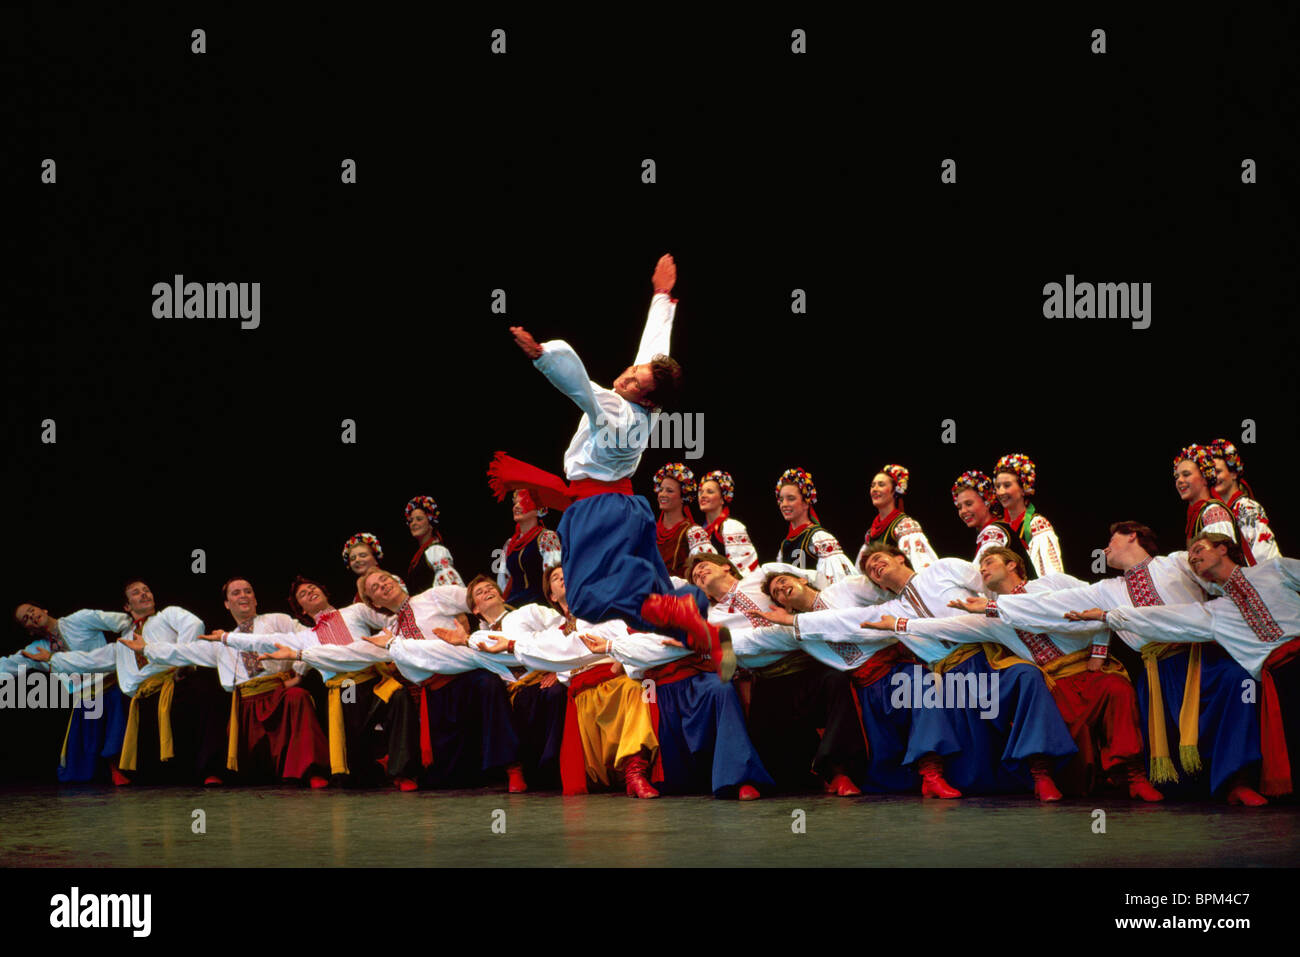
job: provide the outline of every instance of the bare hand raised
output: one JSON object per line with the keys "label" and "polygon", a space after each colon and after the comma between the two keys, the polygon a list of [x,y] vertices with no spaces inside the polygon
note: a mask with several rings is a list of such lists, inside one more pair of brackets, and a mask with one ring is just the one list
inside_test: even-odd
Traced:
{"label": "bare hand raised", "polygon": [[529,358],[534,360],[541,357],[544,351],[529,332],[521,326],[511,326],[510,331],[514,337],[516,343]]}
{"label": "bare hand raised", "polygon": [[652,278],[652,286],[656,292],[665,292],[670,293],[675,285],[677,274],[675,262],[671,254],[664,254],[657,262]]}
{"label": "bare hand raised", "polygon": [[25,649],[21,652],[23,656],[31,660],[39,662],[48,662],[52,656],[50,650],[46,648],[39,648],[33,652],[29,652]]}
{"label": "bare hand raised", "polygon": [[258,661],[269,660],[296,660],[299,653],[297,650],[276,643],[275,646],[277,650],[271,653],[263,653],[258,655]]}
{"label": "bare hand raised", "polygon": [[952,600],[948,603],[949,607],[960,608],[972,614],[982,614],[987,610],[988,600],[983,597],[967,597],[969,598],[956,599]]}
{"label": "bare hand raised", "polygon": [[455,628],[444,628],[436,627],[432,629],[436,636],[450,644],[464,646],[468,646],[468,634],[458,622]]}
{"label": "bare hand raised", "polygon": [[219,629],[213,632],[199,635],[198,637],[202,640],[213,641],[222,641],[227,633],[224,631]]}

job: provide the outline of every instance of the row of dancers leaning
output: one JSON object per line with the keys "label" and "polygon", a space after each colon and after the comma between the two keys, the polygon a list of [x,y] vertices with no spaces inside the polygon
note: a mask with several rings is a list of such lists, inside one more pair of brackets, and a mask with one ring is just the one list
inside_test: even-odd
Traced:
{"label": "row of dancers leaning", "polygon": [[[29,602],[14,611],[33,641],[5,662],[5,670],[46,671],[79,687],[60,758],[60,778],[86,781],[105,765],[117,785],[169,775],[217,784],[271,777],[322,787],[390,782],[401,790],[505,784],[510,790],[622,788],[635,797],[694,792],[745,800],[782,791],[919,793],[934,798],[1026,791],[1047,802],[1113,785],[1136,800],[1159,801],[1165,792],[1208,794],[1251,807],[1292,791],[1287,747],[1289,664],[1300,651],[1300,563],[1280,556],[1263,512],[1244,487],[1240,454],[1229,442],[1185,447],[1174,459],[1175,487],[1188,506],[1187,536],[1180,549],[1162,554],[1150,529],[1136,521],[1114,521],[1104,554],[1117,576],[1092,583],[1066,574],[1052,525],[1033,509],[1036,468],[1022,453],[1002,457],[990,476],[968,470],[952,486],[954,506],[976,534],[973,560],[938,556],[903,507],[908,471],[890,464],[873,477],[870,493],[879,513],[853,561],[816,518],[817,489],[808,471],[789,468],[776,482],[777,504],[790,529],[773,563],[761,564],[743,525],[729,514],[736,486],[722,470],[696,478],[682,462],[655,473],[659,518],[630,486],[658,411],[672,403],[682,372],[666,351],[676,309],[674,262],[665,255],[653,272],[654,293],[638,356],[607,390],[591,380],[572,346],[511,328],[518,348],[582,411],[560,477],[498,452],[487,473],[497,497],[511,496],[516,527],[499,574],[462,580],[437,532],[438,506],[422,495],[405,507],[417,553],[402,577],[382,569],[379,542],[363,532],[345,543],[344,560],[356,575],[356,594],[335,603],[322,583],[298,575],[288,592],[289,613],[260,613],[252,582],[235,576],[222,587],[229,626],[210,629],[179,605],[158,610],[145,580],[126,583],[122,611],[83,610],[57,619]],[[1135,677],[1120,663],[1114,636],[1141,658]],[[554,531],[542,522],[550,510],[563,512]]]}

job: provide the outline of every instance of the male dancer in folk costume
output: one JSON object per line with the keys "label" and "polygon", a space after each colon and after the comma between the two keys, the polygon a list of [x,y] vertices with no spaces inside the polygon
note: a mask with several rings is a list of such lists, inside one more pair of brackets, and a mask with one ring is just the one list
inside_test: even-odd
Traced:
{"label": "male dancer in folk costume", "polygon": [[479,630],[467,638],[470,647],[490,653],[505,652],[536,673],[554,673],[566,689],[566,708],[560,757],[561,784],[566,795],[585,793],[593,786],[608,788],[621,776],[629,797],[651,799],[659,796],[649,778],[662,781],[662,766],[658,761],[657,708],[649,704],[641,683],[628,677],[620,663],[605,655],[592,656],[579,637],[578,628],[602,630],[607,626],[579,623],[568,611],[563,570],[557,565],[545,569],[542,582],[548,605],[530,604],[504,616],[497,631]]}
{"label": "male dancer in folk costume", "polygon": [[[1151,781],[1172,797],[1186,796],[1200,789],[1177,785],[1180,777],[1172,756],[1177,753],[1185,777],[1195,777],[1202,769],[1202,754],[1208,757],[1209,767],[1201,782],[1214,795],[1231,782],[1234,800],[1250,803],[1263,800],[1243,783],[1245,771],[1260,760],[1259,713],[1255,701],[1241,693],[1249,678],[1244,669],[1218,647],[1152,643],[1126,630],[1118,630],[1119,638],[1141,654],[1144,668],[1135,685],[1146,734]],[[1110,631],[1096,623],[1067,620],[1066,616],[1079,610],[1182,605],[1207,601],[1206,584],[1192,571],[1186,551],[1159,556],[1155,534],[1145,525],[1127,520],[1110,525],[1110,538],[1104,552],[1108,566],[1123,573],[1120,577],[1106,579],[1081,588],[1000,596],[997,601],[998,618],[1017,629],[1089,635],[1098,651],[1109,646]],[[1170,745],[1170,727],[1176,736]]]}
{"label": "male dancer in folk costume", "polygon": [[437,504],[431,496],[419,495],[409,500],[404,509],[405,521],[417,545],[404,576],[405,586],[413,593],[418,593],[434,586],[449,585],[464,585],[463,580],[455,568],[451,554],[445,545],[438,527],[440,512]]}
{"label": "male dancer in folk costume", "polygon": [[1215,495],[1222,500],[1235,519],[1244,555],[1251,564],[1279,557],[1280,553],[1266,514],[1261,504],[1253,498],[1254,493],[1242,477],[1244,469],[1240,455],[1234,444],[1225,439],[1215,439],[1209,447],[1216,469]]}
{"label": "male dancer in folk costume", "polygon": [[1017,535],[1028,552],[1036,575],[1041,576],[1051,573],[1064,573],[1062,552],[1059,540],[1050,522],[1040,514],[1030,500],[1036,492],[1036,464],[1022,453],[1011,453],[1000,458],[994,471],[994,487],[1008,527]]}
{"label": "male dancer in folk costume", "polygon": [[[316,716],[310,693],[300,684],[306,665],[260,659],[257,653],[216,644],[228,633],[219,631],[199,636],[215,644],[200,643],[146,645],[145,654],[152,660],[182,666],[215,667],[223,688],[233,693],[229,716],[227,768],[251,780],[257,777],[308,781],[313,788],[324,788],[330,783],[324,776],[329,764],[328,742]],[[223,603],[234,619],[238,634],[289,632],[295,628],[293,619],[282,613],[258,614],[254,588],[248,580],[234,576],[223,585]]]}
{"label": "male dancer in folk costume", "polygon": [[[1220,587],[1225,595],[1203,603],[1126,608],[1078,610],[1069,617],[1075,620],[1095,620],[1150,641],[1174,643],[1217,643],[1263,687],[1260,698],[1262,759],[1261,790],[1267,795],[1286,795],[1293,791],[1287,744],[1283,728],[1283,710],[1276,687],[1277,672],[1300,656],[1300,560],[1281,558],[1246,567],[1239,544],[1225,535],[1202,532],[1190,543],[1187,562],[1199,577]],[[1265,802],[1262,797],[1240,783],[1228,795],[1229,802],[1256,806]]]}
{"label": "male dancer in folk costume", "polygon": [[[559,780],[559,767],[567,706],[567,691],[553,669],[526,669],[521,666],[508,688],[513,723],[519,743],[520,760],[527,780],[535,786],[549,787]],[[473,578],[466,589],[466,600],[472,623],[477,618],[475,632],[498,631],[506,627],[505,622],[513,616],[534,620],[536,616],[533,610],[523,612],[506,603],[496,583],[485,574]],[[457,644],[467,642],[468,634],[463,632],[453,640]],[[537,611],[545,611],[544,607],[530,603]]]}
{"label": "male dancer in folk costume", "polygon": [[[853,640],[830,642],[812,640],[796,641],[791,627],[755,628],[745,637],[769,650],[802,650],[833,668],[848,672],[858,695],[861,715],[870,748],[865,787],[870,792],[915,792],[919,781],[924,797],[955,798],[961,794],[943,779],[941,758],[935,753],[923,754],[914,767],[902,765],[912,731],[912,708],[894,703],[895,676],[901,674],[910,680],[918,660],[893,634],[877,636],[858,631],[854,622]],[[864,577],[851,577],[820,590],[808,582],[809,572],[775,564],[764,567],[763,593],[792,615],[830,608],[857,608],[887,600],[890,595]],[[749,640],[735,639],[738,648],[748,650]]]}
{"label": "male dancer in folk costume", "polygon": [[861,779],[866,771],[867,743],[850,678],[842,671],[832,668],[800,649],[766,649],[751,633],[770,626],[763,613],[776,607],[762,589],[766,574],[760,570],[744,576],[723,556],[709,553],[693,556],[689,570],[691,581],[705,592],[711,602],[710,621],[731,631],[738,662],[746,669],[743,696],[747,690],[749,736],[779,789],[796,792],[816,788],[845,797],[862,794],[853,778]]}
{"label": "male dancer in folk costume", "polygon": [[157,611],[151,589],[138,578],[125,585],[126,610],[133,620],[114,644],[117,684],[131,700],[119,767],[128,778],[114,783],[129,783],[133,776],[151,777],[161,765],[180,755],[181,763],[167,766],[187,776],[191,763],[207,785],[220,785],[225,775],[230,697],[220,686],[215,671],[164,661],[165,645],[187,645],[195,642],[204,630],[201,619],[176,605]]}
{"label": "male dancer in folk costume", "polygon": [[[904,764],[910,764],[933,752],[946,759],[946,779],[963,792],[992,792],[1023,788],[1032,780],[1032,788],[1041,801],[1060,801],[1061,795],[1050,775],[1052,762],[1075,754],[1077,750],[1039,669],[995,645],[963,644],[936,660],[929,654],[932,670],[938,674],[952,672],[962,677],[954,680],[977,687],[982,675],[998,693],[996,713],[985,716],[979,708],[948,701],[941,707],[922,707],[915,717]],[[870,581],[898,596],[890,601],[861,608],[829,609],[798,615],[793,622],[798,640],[843,641],[863,634],[853,629],[855,618],[870,635],[871,625],[888,615],[900,620],[958,615],[950,603],[980,595],[983,585],[978,568],[959,559],[943,558],[920,572],[913,572],[899,548],[880,541],[869,548],[865,564]],[[910,643],[911,650],[924,658],[929,649]],[[788,619],[778,615],[767,617],[784,624]]]}
{"label": "male dancer in folk costume", "polygon": [[1216,470],[1213,456],[1206,446],[1195,444],[1182,448],[1174,460],[1174,473],[1176,491],[1187,506],[1185,539],[1188,543],[1204,531],[1225,535],[1234,540],[1239,538],[1233,516],[1224,502],[1218,499],[1214,492],[1216,484]]}
{"label": "male dancer in folk costume", "polygon": [[787,522],[787,533],[778,551],[777,562],[816,570],[816,585],[821,588],[857,574],[837,539],[820,525],[814,507],[818,497],[812,474],[800,467],[785,470],[777,481],[776,490],[777,503],[782,516]]}
{"label": "male dancer in folk costume", "polygon": [[617,618],[642,631],[658,626],[683,630],[692,648],[706,652],[717,639],[703,618],[704,596],[675,593],[656,541],[654,516],[645,500],[633,494],[631,481],[654,428],[651,415],[676,397],[682,372],[667,352],[676,305],[670,294],[676,279],[676,267],[670,255],[660,258],[652,278],[654,294],[636,358],[608,390],[591,381],[575,350],[561,339],[538,344],[523,327],[511,327],[516,343],[553,385],[576,402],[583,414],[564,457],[565,480],[498,452],[489,469],[489,483],[500,500],[512,489],[528,488],[536,504],[565,511],[558,528],[570,604],[575,616],[592,622]]}
{"label": "male dancer in folk costume", "polygon": [[[464,587],[439,585],[409,598],[393,575],[378,569],[364,576],[362,586],[370,605],[390,612],[389,629],[367,639],[388,652],[399,669],[407,696],[418,706],[412,722],[408,711],[396,712],[390,736],[388,774],[411,781],[418,777],[429,787],[478,786],[484,776],[504,767],[511,794],[527,790],[505,684],[513,678],[505,663],[435,636],[435,629],[453,629],[458,615],[467,611]],[[400,789],[411,790],[409,783],[399,782]]]}
{"label": "male dancer in folk costume", "polygon": [[697,552],[713,550],[707,532],[696,523],[689,507],[697,492],[694,474],[684,463],[674,462],[661,467],[654,475],[654,489],[661,510],[656,526],[656,538],[660,554],[671,576],[684,579],[688,558]]}
{"label": "male dancer in folk costume", "polygon": [[977,532],[974,562],[977,566],[985,550],[992,547],[1008,548],[1025,559],[1024,566],[1031,578],[1036,576],[1032,560],[1023,540],[1006,522],[1001,520],[1002,508],[997,499],[992,479],[978,470],[969,470],[958,476],[951,489],[952,498],[960,519],[968,527]]}
{"label": "male dancer in folk costume", "polygon": [[[120,775],[117,765],[127,718],[128,701],[116,685],[114,646],[104,638],[127,630],[132,620],[123,612],[105,612],[86,609],[56,619],[33,603],[23,603],[15,609],[14,617],[32,639],[24,649],[6,658],[0,658],[0,674],[20,674],[27,667],[55,672],[50,663],[52,656],[59,655],[61,673],[76,676],[104,675],[100,691],[96,692],[92,680],[77,689],[77,703],[71,710],[57,772],[59,782],[87,782],[93,779],[102,759],[106,759],[113,777]],[[102,704],[92,708],[85,701],[95,694],[101,695]]]}
{"label": "male dancer in folk costume", "polygon": [[735,492],[735,484],[731,474],[721,470],[714,470],[707,473],[700,482],[698,499],[708,543],[692,546],[691,555],[712,551],[724,555],[743,573],[753,572],[759,565],[758,554],[743,523],[731,517],[730,508]]}
{"label": "male dancer in folk costume", "polygon": [[915,570],[920,570],[937,560],[937,556],[917,521],[903,511],[904,501],[908,488],[910,473],[904,466],[888,463],[873,477],[869,490],[871,502],[877,513],[855,560],[855,565],[860,568],[868,547],[876,541],[886,541],[902,550]]}
{"label": "male dancer in folk costume", "polygon": [[901,630],[909,634],[936,641],[935,658],[947,655],[946,642],[975,644],[990,641],[1006,647],[1019,658],[1035,663],[1048,678],[1048,685],[1080,753],[1061,777],[1068,792],[1088,794],[1096,778],[1113,776],[1128,789],[1130,797],[1155,802],[1164,797],[1149,784],[1143,766],[1144,745],[1135,691],[1121,663],[1107,656],[1106,648],[1093,645],[1090,636],[1059,631],[1032,632],[1015,628],[997,619],[997,599],[1002,596],[1051,592],[1085,585],[1071,576],[1052,574],[1033,581],[1026,580],[1026,561],[1010,549],[994,547],[986,550],[979,566],[984,588],[995,597],[956,599],[953,605],[973,614],[931,618],[906,619],[901,627],[891,615],[874,623],[874,627]]}
{"label": "male dancer in folk costume", "polygon": [[512,513],[515,523],[514,533],[502,549],[497,584],[503,595],[515,608],[545,601],[542,584],[543,573],[546,568],[561,564],[561,543],[557,533],[545,527],[541,520],[548,510],[537,506],[527,488],[512,492]]}
{"label": "male dancer in folk costume", "polygon": [[374,732],[374,717],[386,711],[386,702],[375,693],[390,680],[378,666],[392,659],[363,637],[380,629],[373,628],[374,610],[357,602],[338,610],[331,605],[327,590],[319,583],[298,575],[292,582],[288,602],[294,614],[313,623],[309,626],[262,632],[215,632],[213,636],[238,652],[257,652],[263,660],[300,661],[317,671],[324,681],[327,694],[326,706],[330,769],[336,783],[360,787],[381,781],[379,758],[383,757],[385,748]]}

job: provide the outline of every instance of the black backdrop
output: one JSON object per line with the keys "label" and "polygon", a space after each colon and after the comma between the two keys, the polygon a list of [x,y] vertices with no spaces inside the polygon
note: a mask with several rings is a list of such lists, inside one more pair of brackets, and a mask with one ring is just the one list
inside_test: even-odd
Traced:
{"label": "black backdrop", "polygon": [[[288,580],[301,571],[343,592],[352,585],[338,552],[353,531],[375,531],[399,573],[412,552],[401,509],[412,494],[433,494],[461,574],[484,571],[511,528],[508,507],[491,500],[483,470],[498,447],[556,472],[578,414],[511,345],[507,324],[573,342],[596,380],[609,383],[634,354],[657,256],[671,250],[680,270],[673,350],[688,374],[684,410],[705,414],[704,456],[691,467],[730,469],[739,485],[734,511],[770,558],[784,530],[772,498],[776,475],[797,463],[815,474],[821,519],[853,553],[872,514],[865,486],[885,461],[912,469],[911,512],[942,555],[970,556],[972,535],[956,518],[947,491],[956,474],[1022,450],[1039,464],[1039,506],[1060,531],[1068,571],[1084,575],[1110,521],[1130,517],[1152,524],[1167,549],[1179,544],[1185,512],[1172,487],[1171,456],[1182,445],[1257,428],[1256,444],[1238,444],[1285,551],[1300,543],[1300,511],[1287,493],[1294,456],[1296,255],[1295,16],[1223,9],[1188,22],[1100,15],[810,19],[800,14],[714,22],[656,11],[641,26],[614,20],[305,15],[290,23],[197,10],[130,23],[109,12],[18,17],[4,42],[21,70],[5,189],[35,220],[10,234],[5,322],[4,608],[33,599],[62,614],[84,606],[118,607],[125,577],[145,576],[161,604],[179,603],[220,626],[220,583],[235,572],[254,581],[264,610],[283,610]],[[189,281],[262,282],[261,328],[244,332],[235,320],[154,319],[152,285],[179,272]],[[1070,274],[1084,282],[1152,282],[1152,325],[1042,318],[1042,286]],[[652,470],[674,455],[649,451],[634,481],[648,495]],[[507,55],[488,52],[492,28],[507,28]],[[793,27],[808,30],[808,54],[789,52]],[[1107,54],[1089,53],[1092,28],[1107,28]],[[807,316],[790,314],[792,289],[807,290]],[[57,160],[57,185],[38,182],[44,157]],[[957,159],[957,185],[938,182],[945,157]],[[207,29],[207,54],[190,53],[192,28]],[[342,159],[357,160],[357,185],[340,184]],[[1243,158],[1258,162],[1258,184],[1241,184]],[[494,288],[508,293],[506,316],[489,311]],[[357,444],[340,442],[342,419],[356,420]],[[956,420],[957,444],[941,443],[942,420]],[[190,572],[194,548],[206,550],[207,574]],[[645,157],[657,161],[657,183],[640,182]],[[43,419],[56,420],[57,443],[40,442]]]}

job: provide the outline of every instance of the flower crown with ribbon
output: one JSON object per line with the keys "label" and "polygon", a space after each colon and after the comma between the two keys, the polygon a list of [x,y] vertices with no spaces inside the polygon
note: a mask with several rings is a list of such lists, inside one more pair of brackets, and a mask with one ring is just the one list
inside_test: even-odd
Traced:
{"label": "flower crown with ribbon", "polygon": [[359,545],[365,545],[370,548],[377,561],[382,559],[383,553],[379,541],[374,534],[366,532],[360,532],[352,536],[346,541],[342,551],[342,555],[345,565],[350,565],[349,554],[350,550]]}
{"label": "flower crown with ribbon", "polygon": [[684,463],[673,462],[665,465],[656,471],[654,475],[654,487],[656,494],[659,492],[663,479],[668,478],[674,479],[680,483],[681,498],[684,503],[689,503],[694,500],[697,489],[694,473]]}
{"label": "flower crown with ribbon", "polygon": [[1211,450],[1202,444],[1192,444],[1182,449],[1173,461],[1174,475],[1177,476],[1177,469],[1180,462],[1186,460],[1190,461],[1196,466],[1203,476],[1208,487],[1213,490],[1216,483],[1216,470]]}
{"label": "flower crown with ribbon", "polygon": [[995,467],[994,476],[1001,472],[1009,472],[1017,476],[1025,496],[1030,497],[1035,493],[1036,479],[1036,467],[1034,462],[1027,456],[1021,453],[1011,453],[1000,458]]}
{"label": "flower crown with ribbon", "polygon": [[406,505],[404,511],[404,517],[408,524],[412,513],[417,508],[425,512],[431,524],[438,524],[439,510],[435,500],[431,496],[420,495],[411,499]]}
{"label": "flower crown with ribbon", "polygon": [[718,484],[724,503],[729,505],[733,501],[735,490],[734,481],[730,473],[720,470],[712,470],[703,476],[700,482],[701,487],[705,482],[713,481]]}

